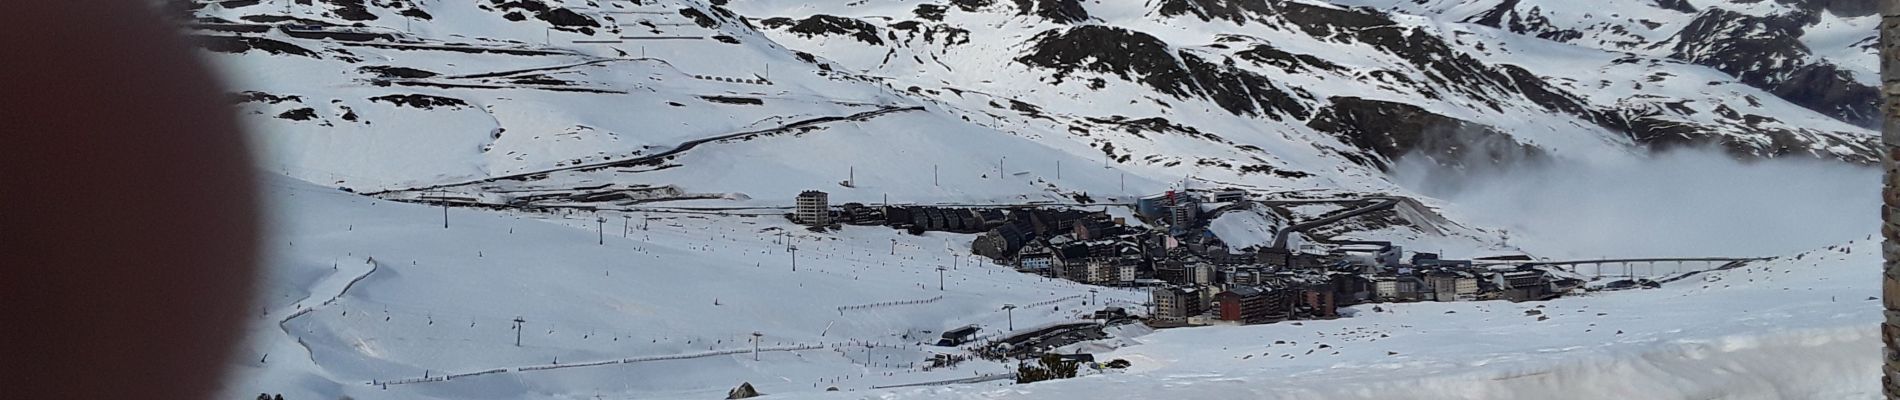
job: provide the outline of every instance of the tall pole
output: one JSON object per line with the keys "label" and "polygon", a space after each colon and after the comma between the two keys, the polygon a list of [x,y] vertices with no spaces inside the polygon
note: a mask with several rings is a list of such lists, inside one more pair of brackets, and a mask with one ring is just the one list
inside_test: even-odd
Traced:
{"label": "tall pole", "polygon": [[939,265],[936,269],[939,273],[939,279],[940,277],[939,286],[939,290],[944,292],[944,272],[946,268]]}
{"label": "tall pole", "polygon": [[795,245],[788,245],[788,251],[791,257],[791,271],[796,272],[796,251],[797,249]]}
{"label": "tall pole", "polygon": [[443,213],[443,225],[445,229],[449,229],[449,223],[448,202],[446,198],[446,192],[439,192],[438,196],[438,200],[441,204]]}
{"label": "tall pole", "polygon": [[753,354],[755,361],[759,361],[759,348],[762,337],[762,333],[758,332],[754,332],[752,333],[754,344]]}
{"label": "tall pole", "polygon": [[1056,179],[1061,179],[1061,165],[1060,160],[1056,160],[1055,162],[1056,172]]}
{"label": "tall pole", "polygon": [[1884,260],[1883,289],[1885,316],[1882,328],[1884,349],[1883,392],[1888,400],[1900,400],[1900,96],[1895,96],[1900,90],[1900,2],[1889,0],[1881,2],[1882,17],[1880,47],[1882,83],[1885,100],[1883,108],[1884,119],[1881,152],[1885,171],[1882,210],[1884,243],[1882,247]]}
{"label": "tall pole", "polygon": [[1002,307],[1006,312],[1006,317],[1008,322],[1008,326],[1010,331],[1014,331],[1013,324],[1013,309],[1018,308],[1013,304],[1006,304]]}
{"label": "tall pole", "polygon": [[626,238],[630,232],[630,225],[631,215],[623,215],[623,238]]}
{"label": "tall pole", "polygon": [[604,245],[604,225],[605,217],[597,217],[597,245]]}
{"label": "tall pole", "polygon": [[516,331],[515,346],[520,348],[521,344],[521,332],[523,328],[523,324],[526,321],[518,315],[513,321],[515,323],[514,327]]}
{"label": "tall pole", "polygon": [[940,186],[939,173],[939,166],[933,164],[933,185]]}

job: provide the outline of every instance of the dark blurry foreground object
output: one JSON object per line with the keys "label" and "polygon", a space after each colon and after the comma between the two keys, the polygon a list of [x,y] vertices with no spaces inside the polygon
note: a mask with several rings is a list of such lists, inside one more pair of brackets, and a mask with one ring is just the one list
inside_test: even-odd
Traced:
{"label": "dark blurry foreground object", "polygon": [[1880,69],[1885,103],[1882,111],[1884,119],[1882,144],[1883,162],[1885,171],[1882,209],[1883,259],[1882,289],[1885,312],[1882,326],[1884,359],[1881,375],[1884,396],[1890,400],[1900,400],[1900,97],[1895,96],[1900,93],[1900,0],[1879,0],[1882,19],[1880,30]]}
{"label": "dark blurry foreground object", "polygon": [[183,41],[147,8],[148,1],[92,0],[8,1],[0,15],[0,124],[5,140],[0,153],[0,294],[0,399],[140,398],[145,399],[206,399],[217,386],[230,348],[240,339],[238,325],[249,298],[257,231],[251,167],[231,112],[219,101],[220,89]]}

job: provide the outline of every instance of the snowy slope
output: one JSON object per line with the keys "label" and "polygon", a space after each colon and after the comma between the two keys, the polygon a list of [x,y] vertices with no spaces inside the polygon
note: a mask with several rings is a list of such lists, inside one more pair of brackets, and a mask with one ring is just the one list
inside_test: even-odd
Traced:
{"label": "snowy slope", "polygon": [[[1302,1],[1175,0],[1140,2],[1020,1],[821,3],[760,0],[734,3],[737,12],[758,18],[773,39],[973,110],[997,102],[995,117],[1077,133],[1072,139],[1153,163],[1189,162],[1235,169],[1251,164],[1285,172],[1329,175],[1328,161],[1375,167],[1410,151],[1440,156],[1442,162],[1511,160],[1525,152],[1580,158],[1609,157],[1632,150],[1715,144],[1738,154],[1762,156],[1808,155],[1865,162],[1872,153],[1863,114],[1838,114],[1835,109],[1867,110],[1871,99],[1839,100],[1825,93],[1791,93],[1793,76],[1826,75],[1818,71],[1743,73],[1678,61],[1749,58],[1740,45],[1723,45],[1736,33],[1720,30],[1677,41],[1715,48],[1680,57],[1561,43],[1479,24]],[[1144,120],[1181,135],[1116,134],[1104,120]],[[1220,151],[1184,160],[1174,150],[1191,145]],[[1871,33],[1871,24],[1830,24],[1837,32]],[[1841,56],[1863,64],[1872,57],[1862,51]],[[1043,15],[1045,9],[1067,10],[1077,18]],[[1815,95],[1841,104],[1808,104]]]}
{"label": "snowy slope", "polygon": [[[874,386],[940,381],[1008,371],[1007,366],[975,361],[955,369],[924,372],[907,367],[931,351],[913,344],[927,331],[979,323],[989,332],[1007,330],[999,305],[1056,302],[1015,312],[1017,327],[1061,321],[1080,311],[1088,287],[1037,278],[971,260],[961,249],[968,235],[909,236],[878,228],[854,228],[828,235],[805,233],[776,218],[687,214],[613,215],[599,234],[590,215],[540,215],[452,209],[444,229],[441,209],[372,199],[282,179],[266,181],[277,217],[264,298],[228,393],[281,392],[300,398],[577,398],[582,397],[705,398],[744,380],[775,396],[841,398],[1079,398],[1112,395],[1218,397],[1246,392],[1266,398],[1514,398],[1561,389],[1585,397],[1703,398],[1863,398],[1872,394],[1876,348],[1877,292],[1862,266],[1877,264],[1876,243],[1862,241],[1674,281],[1661,289],[1603,293],[1542,303],[1467,302],[1361,305],[1350,318],[1257,326],[1174,329],[1103,344],[1124,347],[1101,356],[1133,361],[1128,372],[996,390],[982,384],[878,390]],[[796,232],[800,268],[794,273],[776,232]],[[929,272],[960,254],[942,292],[935,289]],[[1106,303],[1130,305],[1145,298],[1139,293],[1102,290]],[[766,339],[760,361],[750,361],[748,337],[757,331]],[[512,318],[526,319],[521,348],[512,346]],[[883,305],[838,311],[838,307],[908,301],[919,304]],[[861,342],[880,343],[866,357]],[[820,396],[831,385],[850,391]],[[612,363],[542,370],[536,368],[595,363]]]}
{"label": "snowy slope", "polygon": [[[1068,319],[1090,289],[970,262],[967,235],[906,236],[879,227],[810,234],[776,217],[799,190],[826,189],[834,202],[1000,204],[1122,202],[1167,189],[1235,188],[1300,198],[1417,196],[1387,175],[1407,155],[1450,169],[1508,167],[1551,159],[1627,162],[1673,147],[1714,146],[1740,157],[1789,157],[1868,162],[1874,154],[1857,95],[1872,75],[1868,16],[1791,1],[1608,1],[1580,14],[1575,2],[1319,0],[587,1],[266,0],[170,3],[227,77],[269,171],[292,178],[269,181],[280,215],[269,282],[231,393],[284,392],[288,398],[708,398],[744,381],[776,395],[819,396],[830,385],[862,398],[872,386],[954,379],[1007,371],[1001,364],[973,362],[949,371],[914,371],[922,333],[976,323],[993,333],[1008,325],[1001,304],[1053,304],[1016,310],[1018,328]],[[1286,388],[1261,397],[1495,396],[1616,381],[1687,388],[1682,396],[1733,394],[1734,386],[1790,397],[1833,398],[1866,394],[1864,377],[1842,371],[1866,367],[1872,290],[1851,266],[1872,264],[1863,243],[1853,255],[1822,252],[1723,275],[1723,282],[1564,300],[1547,305],[1548,322],[1522,317],[1524,305],[1481,303],[1399,305],[1338,321],[1156,332],[1115,355],[1137,361],[1135,372],[995,391],[979,387],[891,390],[894,397],[1089,397],[1133,393],[1211,395]],[[1319,237],[1386,240],[1451,254],[1512,253],[1503,231],[1446,219],[1432,210],[1449,205],[1426,197],[1388,213],[1322,229]],[[1285,221],[1236,217],[1216,224],[1224,237],[1261,239]],[[1283,354],[1260,340],[1280,336],[1307,346],[1323,332],[1339,358]],[[442,229],[440,209],[386,200],[443,199],[505,209],[454,208]],[[1698,359],[1736,366],[1730,376],[1697,375]],[[800,270],[791,272],[783,232],[795,232]],[[945,291],[933,290],[930,273],[954,260]],[[1146,296],[1113,289],[1102,296],[1125,306]],[[681,212],[685,207],[740,208],[735,215]],[[754,331],[765,337],[760,362],[747,354]],[[1321,206],[1296,206],[1295,221],[1329,212]],[[526,320],[521,347],[513,347],[515,317]],[[1840,293],[1823,304],[1803,289]],[[1764,360],[1796,360],[1802,369],[1780,368]]]}
{"label": "snowy slope", "polygon": [[[205,3],[186,11],[212,60],[230,72],[235,101],[251,118],[267,169],[297,178],[391,198],[450,198],[493,205],[625,209],[656,206],[784,207],[798,190],[825,189],[842,201],[916,203],[1124,202],[1131,196],[1185,186],[1242,188],[1258,192],[1319,191],[1344,196],[1410,193],[1385,175],[1403,155],[1422,155],[1443,166],[1505,165],[1554,157],[1590,160],[1641,158],[1647,151],[1683,146],[1721,146],[1736,155],[1871,160],[1871,132],[1765,91],[1722,71],[1650,55],[1556,42],[1477,24],[1300,1],[1006,2],[735,2],[666,1],[378,2],[327,0]],[[1474,227],[1456,233],[1401,226],[1392,237],[1445,238],[1460,247],[1498,248],[1499,235]],[[382,36],[368,40],[311,37],[340,34]],[[1841,21],[1829,32],[1852,32],[1859,25]],[[1845,33],[1814,42],[1844,42]]]}
{"label": "snowy slope", "polygon": [[1394,12],[1426,16],[1447,23],[1479,25],[1571,45],[1678,60],[1713,68],[1802,106],[1862,126],[1874,127],[1877,97],[1872,87],[1877,77],[1873,56],[1877,18],[1874,0],[1825,1],[1795,0],[1757,1],[1727,0],[1684,0],[1585,2],[1526,0],[1418,1],[1372,0],[1337,0],[1333,3],[1370,7]]}
{"label": "snowy slope", "polygon": [[[1010,322],[1000,306],[1010,303],[1027,306],[1012,313],[1017,328],[1070,319],[1083,310],[1090,287],[1065,281],[1051,281],[973,260],[963,249],[969,235],[934,234],[914,236],[883,228],[854,228],[824,236],[805,232],[778,218],[678,214],[632,215],[631,233],[607,232],[602,246],[591,217],[510,214],[454,209],[445,230],[440,209],[366,198],[283,179],[266,181],[278,216],[262,303],[229,393],[282,392],[289,398],[561,398],[604,393],[622,397],[712,397],[746,380],[767,393],[921,382],[1008,371],[1003,365],[975,360],[953,369],[924,372],[911,366],[937,348],[918,345],[946,329],[977,323],[987,335],[1007,331]],[[1142,293],[1100,288],[1099,300],[1128,306],[1146,300]],[[494,370],[508,371],[442,381],[388,385],[374,383]],[[753,332],[761,333],[765,350],[812,346],[816,349],[763,352],[756,363],[749,352]],[[789,231],[798,248],[796,273],[778,233]],[[634,362],[536,371],[535,366],[630,360]],[[515,317],[526,319],[521,348],[513,346]],[[939,291],[935,268],[956,262]],[[626,220],[615,214],[603,214],[618,231]],[[879,344],[866,360],[864,342]],[[676,360],[651,360],[673,356],[699,356]]]}

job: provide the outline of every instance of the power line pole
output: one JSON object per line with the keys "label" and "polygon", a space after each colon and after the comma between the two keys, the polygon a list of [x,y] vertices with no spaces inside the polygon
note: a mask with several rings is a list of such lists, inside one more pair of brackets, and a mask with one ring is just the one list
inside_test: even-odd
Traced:
{"label": "power line pole", "polygon": [[512,321],[515,323],[514,328],[516,331],[515,346],[520,348],[521,344],[521,334],[523,327],[523,323],[527,322],[522,318],[522,317],[518,316]]}
{"label": "power line pole", "polygon": [[753,354],[754,356],[754,361],[759,361],[759,347],[762,340],[762,333],[756,331],[752,333],[754,344]]}
{"label": "power line pole", "polygon": [[449,229],[449,221],[448,202],[446,196],[446,191],[438,193],[438,200],[441,204],[443,213],[443,225],[445,229]]}
{"label": "power line pole", "polygon": [[1013,304],[1005,304],[1002,309],[1006,311],[1006,317],[1008,321],[1008,326],[1010,331],[1014,331],[1013,324],[1013,309],[1018,308]]}

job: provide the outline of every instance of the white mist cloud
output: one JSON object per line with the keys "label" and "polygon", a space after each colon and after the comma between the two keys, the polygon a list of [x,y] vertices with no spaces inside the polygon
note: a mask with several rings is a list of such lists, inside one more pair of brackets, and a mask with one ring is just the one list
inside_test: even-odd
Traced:
{"label": "white mist cloud", "polygon": [[1773,256],[1808,250],[1877,234],[1879,222],[1880,171],[1876,168],[1813,160],[1768,160],[1741,162],[1712,151],[1678,151],[1623,161],[1592,162],[1564,161],[1498,171],[1451,171],[1412,159],[1401,160],[1393,175],[1405,187],[1452,203],[1447,211],[1454,219],[1509,230],[1512,244],[1542,257],[1583,258],[1637,256]]}

